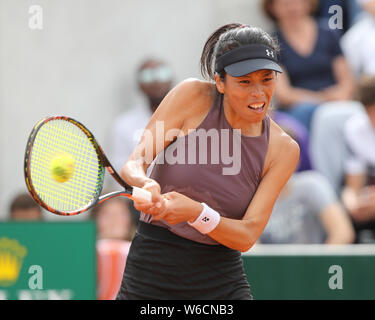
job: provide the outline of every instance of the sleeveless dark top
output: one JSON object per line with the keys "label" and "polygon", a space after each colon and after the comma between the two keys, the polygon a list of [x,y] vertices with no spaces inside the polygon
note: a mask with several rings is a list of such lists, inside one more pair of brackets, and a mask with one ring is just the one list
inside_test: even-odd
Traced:
{"label": "sleeveless dark top", "polygon": [[[254,195],[261,180],[266,153],[268,148],[270,131],[270,119],[268,115],[263,119],[262,132],[260,136],[252,137],[241,135],[240,130],[234,130],[230,125],[225,117],[223,103],[223,95],[217,92],[208,114],[199,126],[183,137],[179,137],[157,156],[155,165],[149,177],[160,183],[162,193],[175,191],[185,195],[197,201],[205,203],[225,217],[235,219],[242,219]],[[199,242],[209,244],[218,244],[218,242],[206,235],[202,234],[185,222],[180,223],[173,226],[162,220],[154,221],[151,215],[141,213],[141,220],[156,225],[167,228],[172,232],[182,237]]]}

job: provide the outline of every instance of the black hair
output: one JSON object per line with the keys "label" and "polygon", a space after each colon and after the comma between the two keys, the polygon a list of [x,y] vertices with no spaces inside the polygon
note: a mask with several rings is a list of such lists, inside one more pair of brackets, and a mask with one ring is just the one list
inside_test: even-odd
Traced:
{"label": "black hair", "polygon": [[[270,35],[262,29],[258,27],[254,27],[237,23],[232,23],[230,24],[226,24],[215,31],[210,35],[205,44],[201,55],[200,64],[201,73],[204,78],[214,80],[215,72],[215,64],[217,59],[225,53],[235,48],[251,44],[262,44],[268,46],[278,53],[279,53],[279,47],[277,41]],[[225,78],[225,71],[219,73],[220,78]]]}

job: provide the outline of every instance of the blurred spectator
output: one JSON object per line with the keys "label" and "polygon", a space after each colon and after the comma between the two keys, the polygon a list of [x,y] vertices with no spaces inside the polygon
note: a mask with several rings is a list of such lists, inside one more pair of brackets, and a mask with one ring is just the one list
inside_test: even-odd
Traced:
{"label": "blurred spectator", "polygon": [[311,131],[309,143],[311,164],[313,169],[324,175],[329,181],[338,196],[342,193],[345,162],[348,156],[348,152],[344,137],[344,124],[347,119],[356,114],[365,112],[363,106],[358,101],[340,101],[338,102],[328,102],[321,105],[317,109],[312,120]]}
{"label": "blurred spectator", "polygon": [[10,204],[9,213],[9,219],[13,221],[37,221],[42,220],[42,212],[41,208],[32,198],[28,193],[20,193],[14,197]]}
{"label": "blurred spectator", "polygon": [[359,0],[359,3],[363,6],[365,13],[361,18],[341,39],[341,43],[344,53],[355,76],[359,79],[362,74],[369,75],[375,75],[375,4],[375,0]]}
{"label": "blurred spectator", "polygon": [[160,60],[152,58],[143,62],[138,69],[137,74],[137,82],[139,87],[147,102],[146,104],[141,104],[136,106],[117,117],[112,128],[111,137],[111,161],[115,169],[119,171],[137,144],[141,136],[143,130],[149,121],[153,113],[166,95],[170,90],[172,85],[173,77],[172,71],[169,65]]}
{"label": "blurred spectator", "polygon": [[307,129],[297,120],[291,116],[285,113],[276,110],[272,110],[270,113],[271,118],[288,134],[297,142],[300,148],[300,156],[299,163],[297,167],[296,171],[303,171],[311,169],[311,165],[309,151],[309,135]]}
{"label": "blurred spectator", "polygon": [[348,119],[345,124],[344,133],[350,154],[346,162],[346,168],[345,186],[342,195],[343,202],[354,221],[357,232],[357,242],[375,242],[375,75],[362,78],[359,83],[359,100],[364,105],[366,112],[357,114]]}
{"label": "blurred spectator", "polygon": [[325,177],[314,171],[304,171],[293,175],[282,191],[275,205],[270,219],[263,233],[260,238],[260,243],[287,244],[318,244],[322,243],[331,244],[346,244],[354,242],[354,232],[350,220],[345,212],[342,208],[334,191]]}
{"label": "blurred spectator", "polygon": [[96,245],[97,255],[97,299],[102,300],[114,300],[120,287],[128,253],[131,243],[134,236],[138,219],[134,214],[138,212],[134,208],[131,201],[126,198],[114,198],[94,207],[91,212],[91,217],[96,220],[97,230],[97,241]]}
{"label": "blurred spectator", "polygon": [[282,110],[292,115],[309,129],[312,116],[317,106],[324,101],[344,100],[351,99],[354,87],[350,70],[339,46],[339,38],[326,24],[318,23],[312,16],[316,9],[318,2],[313,0],[263,0],[263,7],[266,13],[276,24],[276,35],[279,41],[281,50],[280,61],[284,68],[284,73],[280,75],[276,96]]}
{"label": "blurred spectator", "polygon": [[131,201],[123,197],[119,197],[106,201],[101,204],[95,206],[91,211],[91,217],[96,220],[97,230],[97,239],[113,239],[131,241],[135,233],[138,219],[137,211],[135,210]]}

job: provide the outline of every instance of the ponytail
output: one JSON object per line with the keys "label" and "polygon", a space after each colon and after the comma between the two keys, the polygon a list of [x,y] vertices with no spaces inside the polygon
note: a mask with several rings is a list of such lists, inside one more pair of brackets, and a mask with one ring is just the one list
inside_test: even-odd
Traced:
{"label": "ponytail", "polygon": [[234,28],[238,28],[242,25],[238,23],[230,23],[232,24],[227,24],[221,27],[211,34],[205,44],[201,55],[200,64],[200,68],[202,76],[206,79],[214,80],[214,68],[213,64],[214,64],[215,57],[214,53],[216,45],[221,35]]}

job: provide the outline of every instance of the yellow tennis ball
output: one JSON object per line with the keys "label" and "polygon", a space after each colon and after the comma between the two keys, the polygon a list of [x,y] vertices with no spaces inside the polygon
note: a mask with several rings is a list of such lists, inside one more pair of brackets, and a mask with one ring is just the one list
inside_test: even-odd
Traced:
{"label": "yellow tennis ball", "polygon": [[62,183],[68,181],[71,177],[73,173],[74,169],[74,158],[69,154],[65,153],[61,153],[57,155],[51,160],[51,167],[50,165],[52,176],[56,181]]}

